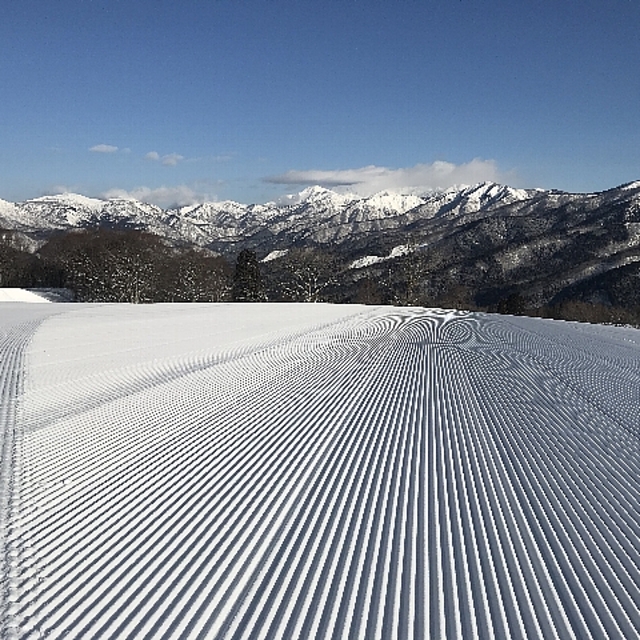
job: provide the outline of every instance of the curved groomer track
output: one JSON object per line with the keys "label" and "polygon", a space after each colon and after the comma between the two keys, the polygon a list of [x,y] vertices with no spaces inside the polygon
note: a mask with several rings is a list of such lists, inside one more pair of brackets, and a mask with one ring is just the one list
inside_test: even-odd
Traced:
{"label": "curved groomer track", "polygon": [[44,305],[18,303],[0,304],[0,549],[2,553],[0,560],[0,574],[2,578],[0,589],[0,611],[2,615],[0,622],[0,638],[7,634],[7,614],[9,600],[14,594],[10,593],[12,566],[10,559],[14,554],[15,545],[8,545],[11,537],[12,511],[15,506],[13,499],[16,492],[14,484],[20,459],[20,450],[22,431],[21,421],[16,420],[17,406],[21,394],[24,375],[24,356],[31,337],[43,319],[58,312],[54,306]]}
{"label": "curved groomer track", "polygon": [[434,310],[351,306],[223,305],[46,305],[57,310],[45,320],[26,316],[2,337],[2,425],[6,434],[3,447],[4,586],[3,627],[6,638],[480,638],[640,638],[640,331],[629,329]]}

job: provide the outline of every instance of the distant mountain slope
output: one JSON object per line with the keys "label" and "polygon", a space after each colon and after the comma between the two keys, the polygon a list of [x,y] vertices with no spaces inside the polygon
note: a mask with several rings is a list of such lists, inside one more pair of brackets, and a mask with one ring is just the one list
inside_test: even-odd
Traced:
{"label": "distant mountain slope", "polygon": [[[142,227],[169,238],[225,251],[248,245],[266,252],[300,241],[319,243],[347,243],[381,231],[404,230],[411,225],[431,224],[435,233],[490,217],[502,220],[507,216],[538,217],[539,212],[554,212],[554,217],[589,211],[593,212],[628,205],[627,222],[635,222],[640,205],[640,181],[597,194],[572,194],[555,191],[517,189],[492,183],[484,183],[469,187],[452,188],[420,196],[383,192],[364,198],[339,194],[320,187],[309,188],[279,204],[245,205],[231,201],[217,202],[166,210],[135,200],[117,199],[103,200],[72,194],[42,197],[20,203],[0,202],[0,226],[42,236],[52,231],[98,225]],[[524,233],[530,225],[522,225]]]}
{"label": "distant mountain slope", "polygon": [[[427,247],[434,270],[440,272],[444,269],[457,271],[456,280],[476,288],[493,287],[500,289],[511,287],[525,293],[540,304],[562,297],[562,293],[579,282],[590,281],[600,275],[633,264],[636,272],[640,260],[640,181],[623,187],[596,194],[567,194],[559,192],[538,192],[518,201],[462,214],[441,216],[434,220],[420,220],[413,225],[413,231]],[[618,304],[640,304],[640,290],[634,300],[602,300]]]}

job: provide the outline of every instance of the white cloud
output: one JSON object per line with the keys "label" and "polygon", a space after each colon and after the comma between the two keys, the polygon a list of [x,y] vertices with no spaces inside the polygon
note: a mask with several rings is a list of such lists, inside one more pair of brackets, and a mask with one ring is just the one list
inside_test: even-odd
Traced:
{"label": "white cloud", "polygon": [[102,193],[101,197],[108,199],[112,198],[133,199],[143,202],[157,205],[163,208],[171,208],[177,206],[185,206],[209,202],[218,200],[214,194],[198,191],[187,185],[179,185],[172,187],[161,186],[163,187],[153,188],[142,186],[129,190],[114,188]]}
{"label": "white cloud", "polygon": [[145,154],[145,159],[155,161],[161,162],[164,166],[175,166],[181,161],[185,159],[182,155],[175,153],[168,154],[161,156],[157,151],[152,151]]}
{"label": "white cloud", "polygon": [[455,185],[474,184],[485,181],[501,182],[506,177],[499,171],[495,161],[476,158],[467,163],[458,165],[444,161],[437,161],[430,164],[418,164],[412,167],[394,169],[371,165],[361,168],[341,170],[329,170],[289,171],[281,175],[266,178],[267,183],[301,186],[319,185],[339,191],[346,191],[365,196],[386,190],[418,193],[433,189],[447,188]]}
{"label": "white cloud", "polygon": [[116,146],[105,144],[99,144],[93,146],[89,148],[89,151],[99,153],[114,153],[118,151],[118,147]]}
{"label": "white cloud", "polygon": [[166,166],[177,166],[178,162],[184,159],[184,156],[179,154],[173,153],[172,154],[164,155],[161,160],[162,164]]}

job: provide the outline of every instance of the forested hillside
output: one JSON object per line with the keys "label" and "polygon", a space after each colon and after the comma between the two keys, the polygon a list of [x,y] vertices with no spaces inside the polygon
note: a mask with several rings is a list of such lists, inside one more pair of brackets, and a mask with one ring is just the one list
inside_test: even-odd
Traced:
{"label": "forested hillside", "polygon": [[[640,324],[640,304],[638,288],[634,288],[638,270],[635,263],[598,276],[577,286],[569,286],[555,299],[535,305],[516,281],[492,280],[490,269],[485,270],[484,280],[468,269],[442,268],[438,254],[418,245],[406,245],[385,259],[354,262],[352,255],[337,248],[332,251],[322,247],[302,247],[260,256],[250,249],[244,249],[235,256],[224,257],[199,247],[175,247],[164,239],[145,231],[96,228],[55,234],[34,253],[13,231],[0,232],[0,287],[66,288],[72,291],[77,301],[146,303],[159,302],[281,301],[380,304],[469,309],[597,322]],[[615,303],[598,298],[595,284],[618,294]]]}

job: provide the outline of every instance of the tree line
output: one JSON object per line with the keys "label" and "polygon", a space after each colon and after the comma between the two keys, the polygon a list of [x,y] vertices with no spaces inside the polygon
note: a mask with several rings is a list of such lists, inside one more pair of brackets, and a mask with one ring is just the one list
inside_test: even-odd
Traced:
{"label": "tree line", "polygon": [[285,258],[273,263],[261,263],[254,251],[242,250],[232,265],[223,257],[200,248],[171,246],[161,238],[143,230],[119,230],[97,228],[62,233],[51,237],[35,252],[31,251],[20,235],[12,231],[0,230],[0,287],[65,288],[72,291],[76,300],[83,302],[116,302],[139,303],[162,302],[287,301],[313,302],[335,301],[339,273],[345,269],[334,257],[314,249],[293,249]]}
{"label": "tree line", "polygon": [[65,288],[72,291],[77,301],[145,303],[156,302],[249,302],[274,301],[382,304],[453,308],[596,322],[640,324],[639,311],[569,299],[551,306],[528,308],[526,298],[509,286],[493,292],[493,303],[477,304],[480,297],[474,286],[449,280],[434,267],[433,259],[413,246],[404,255],[366,270],[348,268],[353,258],[315,247],[292,248],[282,257],[268,262],[260,261],[254,250],[241,250],[232,264],[225,258],[200,248],[171,246],[165,240],[146,231],[93,228],[63,233],[50,237],[37,251],[32,251],[23,238],[13,231],[0,230],[0,287]]}
{"label": "tree line", "polygon": [[[225,258],[200,248],[171,246],[165,240],[146,231],[97,228],[71,231],[52,236],[35,252],[31,251],[14,231],[0,231],[0,287],[63,288],[71,290],[78,302],[126,302],[130,303],[171,302],[272,301],[319,302],[409,303],[417,301],[414,290],[415,278],[408,278],[406,287],[398,281],[383,285],[378,281],[375,287],[354,281],[348,257],[316,248],[291,248],[285,256],[273,261],[261,262],[254,251],[247,249],[240,251],[232,264]],[[383,290],[394,291],[388,295],[380,295]]]}
{"label": "tree line", "polygon": [[53,236],[33,254],[18,245],[17,235],[10,232],[0,232],[0,287],[22,287],[65,288],[73,292],[76,300],[86,302],[124,302],[135,303],[158,302],[216,302],[228,299],[231,286],[231,269],[223,258],[192,248],[172,248],[159,237],[144,231],[132,230],[92,229],[65,233]]}

